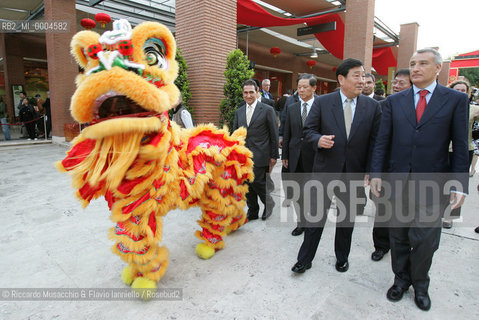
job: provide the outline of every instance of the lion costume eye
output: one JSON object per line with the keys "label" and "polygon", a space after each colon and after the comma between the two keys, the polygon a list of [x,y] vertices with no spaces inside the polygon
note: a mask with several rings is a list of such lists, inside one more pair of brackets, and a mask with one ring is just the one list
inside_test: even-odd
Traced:
{"label": "lion costume eye", "polygon": [[149,66],[156,66],[164,70],[168,70],[168,64],[166,56],[166,52],[164,43],[160,40],[155,38],[150,38],[144,43],[143,50],[145,54],[145,60]]}

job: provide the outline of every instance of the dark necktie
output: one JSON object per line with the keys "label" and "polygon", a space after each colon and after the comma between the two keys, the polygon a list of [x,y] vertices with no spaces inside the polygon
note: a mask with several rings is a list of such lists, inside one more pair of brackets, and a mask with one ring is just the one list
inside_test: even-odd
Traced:
{"label": "dark necktie", "polygon": [[306,122],[307,114],[307,105],[309,105],[305,102],[304,101],[303,105],[301,117],[302,119],[302,123],[304,127],[305,120]]}
{"label": "dark necktie", "polygon": [[430,92],[427,90],[421,90],[420,92],[419,90],[420,97],[416,109],[417,123],[419,123],[422,116],[425,110],[427,104],[426,97],[426,95]]}

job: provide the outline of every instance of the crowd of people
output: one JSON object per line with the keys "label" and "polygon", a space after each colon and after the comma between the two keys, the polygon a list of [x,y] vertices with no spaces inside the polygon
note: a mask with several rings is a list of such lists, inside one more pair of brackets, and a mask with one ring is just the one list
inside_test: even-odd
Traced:
{"label": "crowd of people", "polygon": [[[256,81],[248,80],[243,85],[244,102],[235,113],[233,129],[243,126],[247,128],[246,145],[253,153],[255,179],[250,184],[247,196],[248,222],[259,218],[258,196],[265,206],[261,218],[265,221],[273,212],[274,203],[269,193],[268,176],[279,157],[278,148],[281,148],[282,172],[283,180],[293,179],[303,187],[308,179],[315,179],[325,186],[312,196],[302,189],[294,201],[299,223],[292,232],[295,237],[304,233],[304,239],[292,269],[293,273],[302,273],[311,268],[321,237],[334,194],[336,201],[337,215],[334,247],[337,272],[347,272],[349,268],[349,256],[355,216],[363,213],[366,197],[364,187],[371,186],[369,197],[376,205],[376,219],[372,233],[374,248],[370,259],[378,262],[390,251],[394,282],[385,295],[391,301],[399,301],[411,285],[415,294],[414,301],[418,308],[427,311],[432,306],[429,294],[429,271],[441,234],[441,227],[447,228],[453,225],[446,213],[451,210],[450,216],[458,215],[468,191],[469,174],[473,176],[478,143],[472,139],[473,122],[479,117],[478,106],[469,107],[471,88],[467,80],[454,81],[448,88],[438,84],[437,78],[442,66],[442,56],[434,49],[426,48],[415,52],[411,58],[409,68],[398,70],[392,83],[392,94],[385,98],[383,92],[375,90],[375,76],[366,73],[362,62],[355,59],[345,59],[335,72],[339,87],[331,93],[316,96],[317,82],[312,74],[299,75],[296,93],[287,93],[271,105],[270,80],[263,80],[261,91]],[[414,186],[423,182],[424,174],[446,189],[451,178],[456,184],[437,200]],[[364,184],[363,188],[353,188],[353,180],[358,178],[358,172]],[[334,180],[341,180],[343,187],[334,186],[332,195],[327,188]],[[286,200],[294,198],[285,188]],[[278,126],[275,109],[280,113]],[[311,222],[310,216],[318,218]],[[309,178],[302,178],[306,172]]]}
{"label": "crowd of people", "polygon": [[[29,98],[26,93],[23,91],[19,93],[20,101],[16,108],[18,112],[18,117],[8,117],[5,103],[0,96],[0,119],[5,141],[11,140],[10,125],[21,125],[22,136],[30,140],[38,140],[38,138],[48,138],[51,131],[51,116],[49,92],[46,100],[43,100],[40,94],[36,94],[34,98]],[[11,123],[7,122],[10,118]]]}

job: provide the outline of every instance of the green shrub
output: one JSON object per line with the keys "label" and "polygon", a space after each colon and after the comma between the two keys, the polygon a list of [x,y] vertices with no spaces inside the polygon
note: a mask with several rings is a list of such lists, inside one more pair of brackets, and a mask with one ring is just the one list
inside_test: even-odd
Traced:
{"label": "green shrub", "polygon": [[193,115],[193,108],[189,105],[189,101],[191,97],[191,93],[190,91],[188,77],[187,73],[188,67],[180,49],[177,48],[175,59],[177,61],[179,68],[178,75],[174,83],[177,86],[181,93],[183,101],[183,106]]}

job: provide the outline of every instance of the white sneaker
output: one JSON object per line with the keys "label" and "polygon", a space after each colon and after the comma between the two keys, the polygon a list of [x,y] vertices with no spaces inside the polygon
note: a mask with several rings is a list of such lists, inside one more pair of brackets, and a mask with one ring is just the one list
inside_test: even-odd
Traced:
{"label": "white sneaker", "polygon": [[33,140],[29,138],[26,140],[30,141]]}
{"label": "white sneaker", "polygon": [[36,138],[34,138],[34,140],[39,140]]}

